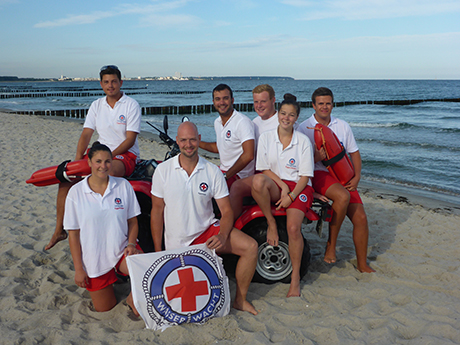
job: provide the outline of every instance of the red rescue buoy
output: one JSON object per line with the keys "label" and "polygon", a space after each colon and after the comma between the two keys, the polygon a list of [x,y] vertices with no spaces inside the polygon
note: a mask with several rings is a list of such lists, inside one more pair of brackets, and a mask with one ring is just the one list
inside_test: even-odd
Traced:
{"label": "red rescue buoy", "polygon": [[354,177],[354,171],[353,166],[344,148],[333,131],[328,127],[318,123],[315,127],[314,137],[316,146],[318,150],[324,147],[326,153],[327,159],[323,160],[323,164],[327,167],[328,171],[344,186]]}
{"label": "red rescue buoy", "polygon": [[41,169],[33,173],[31,177],[25,182],[37,186],[46,186],[63,182],[72,182],[84,177],[90,174],[91,170],[86,159],[75,161],[68,161],[64,162],[57,166],[54,166]]}

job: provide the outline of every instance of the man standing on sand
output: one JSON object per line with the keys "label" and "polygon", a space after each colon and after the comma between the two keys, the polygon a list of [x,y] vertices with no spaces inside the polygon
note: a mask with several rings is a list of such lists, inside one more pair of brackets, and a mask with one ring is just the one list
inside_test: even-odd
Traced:
{"label": "man standing on sand", "polygon": [[[313,187],[316,192],[325,196],[333,201],[332,207],[335,212],[329,225],[329,235],[324,258],[325,263],[336,263],[336,245],[339,232],[343,221],[346,215],[350,219],[353,225],[353,237],[357,258],[357,269],[361,272],[371,273],[375,272],[367,263],[367,249],[369,233],[367,218],[362,201],[357,190],[358,185],[361,175],[361,156],[350,126],[344,121],[331,116],[333,105],[333,93],[329,88],[321,87],[314,91],[312,98],[312,103],[315,113],[299,126],[299,131],[307,135],[315,148],[315,169],[312,181]],[[356,175],[344,186],[330,174],[321,161],[327,158],[324,148],[317,150],[314,139],[314,128],[317,123],[329,127],[336,135],[350,156]]]}
{"label": "man standing on sand", "polygon": [[234,100],[231,88],[225,84],[218,84],[213,91],[213,104],[220,116],[214,121],[214,126],[216,134],[216,142],[200,142],[200,148],[215,153],[219,153],[221,165],[220,166],[229,187],[238,179],[247,177],[254,174],[254,160],[255,150],[254,125],[248,117],[237,111],[233,107]]}
{"label": "man standing on sand", "polygon": [[[254,109],[258,115],[257,117],[253,119],[255,136],[255,146],[257,151],[257,147],[259,136],[264,132],[277,129],[279,122],[277,112],[275,108],[275,91],[269,84],[263,84],[255,87],[252,92]],[[243,199],[247,196],[251,196],[251,192],[252,180],[254,175],[251,175],[245,178],[235,181],[230,188],[230,200],[234,215],[235,220],[239,217],[242,212],[243,206]]]}
{"label": "man standing on sand", "polygon": [[[201,137],[198,133],[196,125],[190,122],[184,122],[178,128],[176,141],[180,149],[180,154],[162,163],[158,166],[152,179],[152,197],[151,228],[155,251],[161,251],[163,242],[163,231],[166,250],[204,243],[219,254],[230,253],[240,256],[235,273],[237,290],[233,307],[256,315],[257,312],[252,304],[245,299],[257,264],[257,241],[233,227],[233,213],[229,201],[227,184],[219,168],[198,155],[198,149]],[[214,197],[222,215],[220,222],[214,217],[212,202]]]}
{"label": "man standing on sand", "polygon": [[[113,156],[112,168],[110,175],[119,177],[132,175],[139,156],[139,149],[137,136],[140,132],[141,110],[137,101],[126,95],[121,90],[122,83],[121,73],[117,66],[113,65],[102,66],[100,73],[100,84],[106,96],[97,100],[92,103],[85,120],[84,127],[78,142],[75,160],[85,159],[88,145],[95,130],[99,133],[99,142],[109,147]],[[57,242],[67,239],[67,233],[63,228],[65,200],[69,190],[74,183],[59,183],[56,208],[57,214],[55,231],[45,250],[50,250]]]}

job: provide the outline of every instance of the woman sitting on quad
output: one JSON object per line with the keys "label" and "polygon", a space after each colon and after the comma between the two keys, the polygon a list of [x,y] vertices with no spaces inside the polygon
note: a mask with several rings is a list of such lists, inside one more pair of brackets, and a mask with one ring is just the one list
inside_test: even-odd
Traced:
{"label": "woman sitting on quad", "polygon": [[294,130],[294,125],[299,116],[300,108],[295,96],[291,94],[284,94],[284,100],[279,107],[278,116],[279,124],[276,130],[262,133],[259,139],[257,153],[256,170],[263,172],[254,176],[252,187],[252,195],[266,217],[268,225],[267,234],[268,245],[277,246],[279,239],[276,221],[271,212],[271,203],[274,202],[278,209],[286,208],[289,252],[292,265],[291,282],[287,297],[300,296],[300,268],[304,243],[301,232],[301,225],[305,215],[313,200],[313,190],[310,179],[313,175],[314,167],[313,151],[310,140],[304,135]]}
{"label": "woman sitting on quad", "polygon": [[[76,184],[70,189],[65,204],[64,228],[69,231],[69,244],[75,268],[75,283],[80,287],[85,288],[89,291],[95,310],[100,312],[112,309],[117,303],[112,284],[117,281],[115,270],[127,275],[128,271],[126,260],[126,256],[142,252],[137,243],[138,228],[137,216],[141,212],[133,189],[127,180],[109,175],[112,164],[112,153],[108,147],[96,141],[88,152],[88,163],[91,169],[91,174],[82,181]],[[126,300],[136,315],[138,315],[133,303],[132,294]]]}

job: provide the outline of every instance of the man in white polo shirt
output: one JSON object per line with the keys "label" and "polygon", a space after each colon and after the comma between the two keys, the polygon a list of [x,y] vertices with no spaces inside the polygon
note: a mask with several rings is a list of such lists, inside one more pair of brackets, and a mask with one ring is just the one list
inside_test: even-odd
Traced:
{"label": "man in white polo shirt", "polygon": [[[117,66],[113,65],[102,66],[100,73],[100,84],[106,96],[96,100],[92,103],[85,120],[84,127],[78,142],[75,160],[83,159],[94,131],[99,133],[99,142],[109,147],[112,152],[113,158],[111,175],[120,177],[132,175],[139,156],[139,149],[137,137],[140,132],[141,110],[138,102],[126,95],[121,90],[122,83],[121,73]],[[67,193],[73,184],[65,182],[59,184],[56,207],[56,224],[55,231],[45,250],[50,250],[57,242],[67,239],[67,233],[63,228],[64,209]]]}
{"label": "man in white polo shirt", "polygon": [[274,88],[267,84],[262,84],[255,87],[252,92],[253,96],[253,103],[254,109],[258,116],[253,119],[255,134],[256,146],[261,133],[272,130],[277,129],[279,123],[278,118],[277,110],[275,108],[275,103],[276,101]]}
{"label": "man in white polo shirt", "polygon": [[[181,153],[177,156],[165,161],[158,166],[152,179],[152,197],[151,228],[155,251],[163,251],[163,231],[165,242],[165,250],[174,249],[196,244],[204,243],[219,254],[230,253],[240,256],[237,265],[235,274],[237,286],[235,300],[232,307],[240,310],[247,311],[255,315],[257,312],[251,303],[246,300],[246,295],[256,267],[258,246],[256,241],[233,226],[233,215],[228,196],[228,189],[223,175],[217,166],[198,155],[198,149],[201,137],[198,133],[196,125],[190,122],[184,122],[179,126],[176,141],[179,146]],[[222,215],[219,222],[214,216],[212,202],[214,197]]]}
{"label": "man in white polo shirt", "polygon": [[[252,92],[253,96],[253,106],[258,116],[253,119],[254,127],[256,153],[259,138],[261,134],[267,131],[274,130],[278,127],[278,113],[275,107],[275,101],[276,101],[274,88],[267,84],[262,84],[255,87]],[[230,189],[230,200],[234,215],[235,221],[242,213],[244,197],[251,196],[251,190],[253,175],[236,181],[235,180]]]}
{"label": "man in white polo shirt", "polygon": [[218,84],[213,91],[213,104],[219,115],[214,124],[216,135],[216,142],[200,142],[200,148],[215,153],[219,153],[221,163],[220,167],[223,172],[229,188],[234,181],[240,178],[244,178],[254,174],[254,157],[255,153],[254,149],[255,145],[254,126],[252,122],[248,117],[237,111],[233,107],[234,100],[231,88],[225,84]]}
{"label": "man in white polo shirt", "polygon": [[[361,174],[361,156],[350,126],[344,121],[334,117],[331,114],[333,107],[333,94],[331,90],[322,86],[312,93],[312,103],[315,113],[299,126],[299,131],[307,135],[312,143],[314,148],[315,169],[312,184],[315,192],[325,196],[333,201],[332,207],[335,212],[329,225],[329,236],[324,257],[324,261],[331,264],[336,262],[336,247],[338,235],[343,221],[346,215],[350,219],[353,225],[353,237],[357,258],[357,269],[361,272],[371,273],[375,271],[367,264],[367,250],[369,231],[367,218],[363,204],[357,189]],[[314,128],[318,122],[327,126],[333,131],[350,157],[354,168],[355,176],[344,186],[330,174],[321,161],[326,159],[324,148],[317,150],[314,139]]]}

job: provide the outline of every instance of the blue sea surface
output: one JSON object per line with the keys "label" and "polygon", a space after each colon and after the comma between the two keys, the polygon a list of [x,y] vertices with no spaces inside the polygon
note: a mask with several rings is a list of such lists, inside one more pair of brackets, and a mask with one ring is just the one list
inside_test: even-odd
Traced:
{"label": "blue sea surface", "polygon": [[[410,105],[387,105],[365,104],[336,107],[333,111],[333,115],[347,121],[351,126],[359,146],[363,162],[362,179],[387,183],[404,185],[453,196],[460,197],[460,103],[456,102],[427,101]],[[234,91],[235,103],[252,103],[252,89],[258,84],[267,82],[275,88],[278,101],[282,100],[283,94],[287,92],[296,95],[299,101],[310,101],[312,92],[318,87],[325,86],[333,90],[336,102],[402,100],[460,99],[460,80],[283,80],[279,79],[267,80],[229,80],[183,81],[125,81],[123,85],[124,90],[138,101],[141,107],[195,105],[212,104],[211,90],[218,84],[224,82],[230,85]],[[46,110],[81,109],[88,108],[93,100],[101,96],[96,94],[91,97],[72,97],[58,96],[39,98],[16,98],[0,99],[0,108],[15,110]],[[7,94],[13,90],[26,93],[56,93],[71,90],[85,90],[102,95],[98,82],[41,82],[39,83],[0,83],[0,94]],[[215,140],[213,122],[218,113],[209,114],[193,114],[188,117],[197,124],[204,140],[209,141]],[[151,122],[161,127],[164,116],[152,115],[144,115],[141,130],[156,132],[145,121]],[[181,121],[182,115],[168,115],[171,137],[175,134],[177,127]],[[313,113],[313,108],[302,108],[299,122],[303,121]],[[151,93],[188,91],[192,93],[179,94]],[[258,116],[254,111],[246,114],[251,118]]]}

